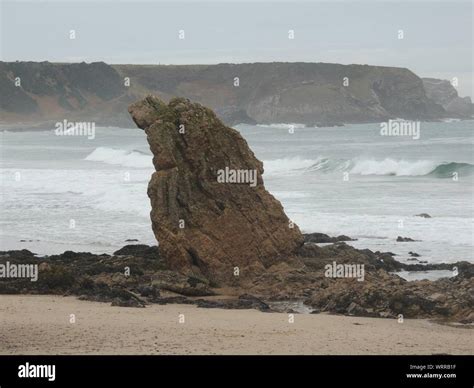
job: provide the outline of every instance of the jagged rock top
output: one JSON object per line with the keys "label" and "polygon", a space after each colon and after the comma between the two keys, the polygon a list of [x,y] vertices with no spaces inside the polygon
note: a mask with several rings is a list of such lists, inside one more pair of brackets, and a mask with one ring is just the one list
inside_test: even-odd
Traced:
{"label": "jagged rock top", "polygon": [[263,164],[254,155],[247,143],[237,131],[224,125],[210,109],[181,98],[174,98],[167,104],[152,95],[128,107],[134,122],[146,132],[156,170],[150,181],[148,191],[152,207],[151,216],[153,229],[160,246],[160,252],[172,268],[206,278],[217,283],[228,284],[264,271],[267,266],[283,261],[290,261],[292,255],[303,243],[303,238],[297,226],[291,223],[285,214],[281,205],[265,188],[262,180]]}

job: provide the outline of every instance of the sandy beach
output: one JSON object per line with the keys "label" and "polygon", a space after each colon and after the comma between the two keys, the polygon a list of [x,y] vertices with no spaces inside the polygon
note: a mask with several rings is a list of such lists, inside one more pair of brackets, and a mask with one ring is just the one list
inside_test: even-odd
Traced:
{"label": "sandy beach", "polygon": [[[474,337],[471,329],[442,325],[422,319],[405,319],[402,324],[393,319],[362,318],[319,314],[295,314],[293,323],[289,323],[289,315],[282,313],[265,313],[253,310],[235,310],[205,309],[187,305],[154,305],[143,308],[112,307],[109,303],[80,301],[73,297],[8,295],[0,295],[0,354],[151,354],[321,354],[325,355],[348,354],[472,354]],[[75,315],[75,323],[71,323],[71,314]]]}

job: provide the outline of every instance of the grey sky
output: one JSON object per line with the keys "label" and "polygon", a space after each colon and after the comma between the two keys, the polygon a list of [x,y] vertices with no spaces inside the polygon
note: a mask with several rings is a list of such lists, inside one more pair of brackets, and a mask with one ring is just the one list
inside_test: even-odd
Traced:
{"label": "grey sky", "polygon": [[[473,53],[473,17],[472,2],[451,1],[391,2],[369,1],[307,2],[299,1],[221,2],[107,1],[6,1],[2,0],[1,59],[7,61],[21,60],[67,62],[90,61],[104,61],[108,63],[186,64],[195,63],[295,61],[349,63],[407,67],[419,75],[448,79],[459,78],[458,90],[461,96],[473,95],[472,69]],[[69,39],[69,30],[76,30],[76,40]],[[185,40],[179,40],[178,30],[185,30]],[[294,30],[295,39],[288,39],[288,30]],[[404,39],[398,39],[398,30],[403,30]]]}

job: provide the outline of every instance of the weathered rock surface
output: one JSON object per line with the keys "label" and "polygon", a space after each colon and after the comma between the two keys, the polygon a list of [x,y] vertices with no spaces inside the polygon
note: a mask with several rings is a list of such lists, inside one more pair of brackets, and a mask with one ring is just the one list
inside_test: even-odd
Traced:
{"label": "weathered rock surface", "polygon": [[157,259],[159,256],[158,246],[153,246],[151,247],[147,245],[141,244],[135,244],[131,245],[127,245],[118,250],[114,252],[114,255],[119,256],[131,256],[147,258],[153,259]]}
{"label": "weathered rock surface", "polygon": [[470,97],[459,97],[456,88],[447,80],[442,80],[431,78],[423,78],[423,85],[426,91],[427,97],[436,103],[442,106],[449,113],[453,116],[458,117],[470,118],[474,112],[473,105]]}
{"label": "weathered rock surface", "polygon": [[472,310],[474,306],[472,279],[472,265],[470,270],[452,278],[445,278],[434,281],[422,280],[408,282],[393,274],[388,273],[382,270],[368,271],[364,282],[359,282],[354,279],[328,279],[324,286],[316,289],[305,302],[317,311],[325,311],[349,315],[395,318],[400,315],[406,318],[432,318],[456,320],[465,323],[472,323]]}
{"label": "weathered rock surface", "polygon": [[[328,312],[349,315],[397,318],[400,314],[406,318],[432,318],[469,323],[473,323],[474,290],[473,285],[474,265],[467,262],[448,263],[424,265],[418,264],[413,265],[400,263],[387,253],[356,249],[343,243],[321,247],[308,243],[299,251],[305,266],[297,269],[279,268],[275,266],[254,281],[248,292],[260,297],[266,296],[267,300],[277,301],[304,300],[305,305],[311,307],[314,313],[321,312]],[[407,281],[390,271],[406,270],[411,271],[449,269],[458,268],[458,274],[452,277],[431,281],[427,280]],[[326,277],[325,266],[334,262],[345,265],[363,264],[365,272],[363,282],[355,278],[342,278]]]}
{"label": "weathered rock surface", "polygon": [[305,243],[332,243],[348,241],[356,241],[356,240],[344,235],[333,237],[323,233],[310,233],[308,234],[304,234],[304,237]]}
{"label": "weathered rock surface", "polygon": [[[69,120],[94,122],[98,125],[129,127],[133,125],[126,111],[128,105],[147,94],[154,94],[167,101],[176,96],[184,96],[212,108],[223,121],[230,124],[243,123],[301,123],[320,126],[330,126],[344,123],[379,122],[398,117],[413,120],[434,120],[446,117],[456,117],[453,111],[463,111],[470,105],[468,100],[457,97],[443,106],[445,99],[428,98],[422,80],[408,69],[365,65],[346,65],[322,63],[265,63],[169,66],[165,65],[109,65],[104,63],[72,64],[41,62],[0,62],[0,88],[2,92],[0,103],[1,121],[9,122],[9,129],[15,124],[20,128],[37,128],[52,129],[56,121],[62,121],[66,116]],[[15,77],[21,77],[21,88],[15,86]],[[130,86],[124,86],[125,77],[133,80]],[[234,86],[234,78],[239,77],[239,87]],[[346,86],[342,85],[345,77],[351,82]]]}
{"label": "weathered rock surface", "polygon": [[[344,243],[322,247],[308,243],[297,253],[305,265],[300,267],[290,266],[284,262],[272,266],[258,276],[247,276],[251,279],[244,287],[211,288],[205,281],[193,276],[188,276],[169,270],[161,256],[143,257],[144,248],[135,251],[142,257],[126,255],[98,255],[68,251],[60,255],[39,257],[27,250],[0,252],[0,264],[7,262],[18,264],[39,263],[38,282],[32,282],[28,279],[0,278],[0,294],[45,294],[76,295],[81,299],[111,303],[116,306],[143,307],[148,304],[193,304],[203,308],[247,309],[251,308],[266,311],[294,312],[294,306],[303,304],[305,311],[338,313],[349,315],[397,318],[400,314],[407,318],[433,318],[464,323],[473,323],[474,293],[473,283],[474,264],[463,262],[425,265],[410,265],[397,262],[390,254],[356,249]],[[450,269],[457,267],[457,276],[436,280],[407,281],[387,271],[399,270]],[[353,278],[331,278],[325,276],[325,266],[335,261],[340,264],[364,264],[365,276],[363,282]],[[129,246],[117,252],[129,250]],[[125,268],[131,270],[127,275]],[[153,251],[157,247],[148,247]]]}
{"label": "weathered rock surface", "polygon": [[[203,277],[217,283],[227,284],[235,281],[234,268],[239,266],[239,272],[261,273],[270,266],[282,261],[290,261],[293,254],[303,243],[303,237],[296,225],[291,224],[279,202],[265,189],[262,178],[263,166],[237,131],[224,125],[211,110],[185,99],[172,99],[168,105],[156,97],[150,96],[130,106],[129,111],[137,126],[145,130],[150,147],[154,156],[153,161],[156,171],[149,182],[148,192],[152,207],[151,216],[153,230],[160,246],[160,252],[167,262],[170,268],[185,273]],[[242,173],[240,182],[232,182],[231,172]],[[225,170],[230,173],[224,176]]]}
{"label": "weathered rock surface", "polygon": [[425,218],[432,218],[429,214],[425,213],[421,213],[414,216]]}
{"label": "weathered rock surface", "polygon": [[142,307],[148,303],[154,303],[162,299],[161,293],[174,293],[185,296],[207,296],[215,294],[207,284],[199,279],[181,274],[169,270],[166,264],[157,252],[157,247],[151,247],[144,245],[129,245],[122,248],[113,255],[97,255],[86,252],[77,252],[67,251],[59,255],[39,257],[27,250],[11,251],[0,252],[0,265],[8,262],[14,264],[38,264],[38,280],[33,282],[25,278],[0,278],[0,294],[16,294],[20,293],[74,295],[82,299],[103,302],[112,302],[115,306]]}
{"label": "weathered rock surface", "polygon": [[413,242],[418,241],[413,239],[412,239],[408,237],[406,237],[398,236],[396,240],[398,242]]}

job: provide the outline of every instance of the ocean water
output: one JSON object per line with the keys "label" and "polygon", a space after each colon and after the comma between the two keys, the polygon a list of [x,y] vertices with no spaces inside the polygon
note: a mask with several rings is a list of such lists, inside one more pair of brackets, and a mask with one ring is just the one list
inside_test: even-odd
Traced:
{"label": "ocean water", "polygon": [[[240,125],[236,127],[247,140],[258,158],[264,161],[264,180],[266,187],[283,205],[287,214],[305,232],[321,232],[333,235],[344,234],[359,240],[350,243],[359,248],[394,252],[399,260],[408,262],[409,251],[417,252],[422,260],[433,262],[473,261],[473,199],[474,187],[473,120],[421,124],[421,138],[380,136],[380,124],[365,124],[328,128],[306,128],[302,125],[276,124],[265,126]],[[146,190],[153,167],[145,134],[139,129],[96,128],[94,140],[83,136],[57,136],[53,131],[1,132],[1,206],[0,233],[2,249],[29,249],[40,254],[58,253],[69,250],[111,253],[125,244],[127,239],[137,239],[140,243],[155,244],[149,218],[150,205]],[[400,235],[420,241],[398,244],[395,238]],[[415,217],[420,213],[429,213],[433,218]]]}

